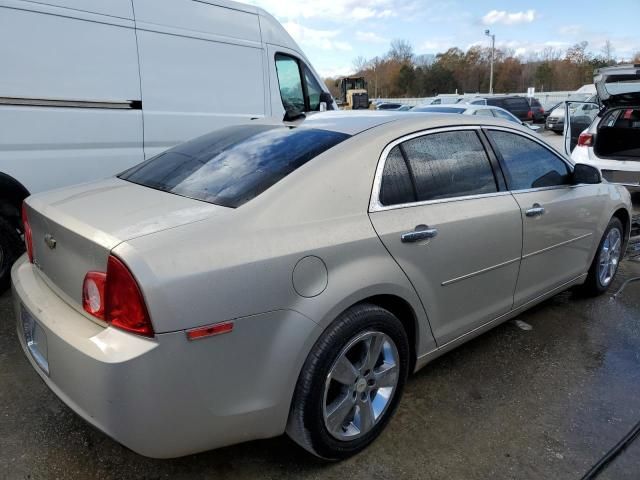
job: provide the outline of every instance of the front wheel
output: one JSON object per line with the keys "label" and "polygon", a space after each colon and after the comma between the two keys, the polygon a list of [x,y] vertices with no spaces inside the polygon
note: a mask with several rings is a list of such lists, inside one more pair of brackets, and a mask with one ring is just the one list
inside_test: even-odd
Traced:
{"label": "front wheel", "polygon": [[290,437],[308,451],[324,459],[335,460],[346,458],[361,451],[380,434],[397,408],[407,377],[409,365],[409,344],[403,325],[392,313],[376,305],[360,304],[349,309],[330,325],[313,347],[300,375],[294,395],[287,431]]}
{"label": "front wheel", "polygon": [[599,244],[597,251],[587,276],[583,289],[585,293],[595,296],[606,292],[611,284],[616,273],[623,254],[624,236],[624,229],[622,223],[618,218],[614,217],[610,221]]}

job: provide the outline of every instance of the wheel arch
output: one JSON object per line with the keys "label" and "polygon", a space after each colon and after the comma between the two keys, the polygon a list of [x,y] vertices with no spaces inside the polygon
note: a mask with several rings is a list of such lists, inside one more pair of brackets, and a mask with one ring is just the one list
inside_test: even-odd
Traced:
{"label": "wheel arch", "polygon": [[8,220],[16,228],[22,229],[21,220],[20,221],[22,201],[30,195],[29,191],[16,179],[0,171],[0,215]]}
{"label": "wheel arch", "polygon": [[621,207],[614,211],[611,218],[618,218],[623,225],[624,231],[624,247],[623,251],[625,250],[627,245],[629,236],[631,229],[631,216],[628,210],[623,207]]}

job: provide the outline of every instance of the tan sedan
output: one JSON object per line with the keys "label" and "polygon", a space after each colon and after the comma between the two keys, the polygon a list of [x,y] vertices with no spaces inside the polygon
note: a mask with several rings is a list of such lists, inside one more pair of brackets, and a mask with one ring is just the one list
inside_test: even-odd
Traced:
{"label": "tan sedan", "polygon": [[604,292],[611,283],[629,236],[630,198],[625,188],[603,182],[596,168],[573,164],[524,127],[484,117],[409,113],[320,113],[295,126],[255,124],[227,128],[183,144],[113,178],[29,197],[23,213],[28,253],[13,266],[12,278],[19,337],[29,360],[48,386],[79,415],[132,450],[151,457],[173,457],[285,432],[308,451],[327,459],[342,459],[363,449],[379,435],[396,409],[408,375],[457,345],[561,291],[578,284],[591,295]]}

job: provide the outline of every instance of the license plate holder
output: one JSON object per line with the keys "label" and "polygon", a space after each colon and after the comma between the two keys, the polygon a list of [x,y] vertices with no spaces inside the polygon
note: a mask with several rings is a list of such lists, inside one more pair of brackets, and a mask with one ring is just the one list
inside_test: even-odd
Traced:
{"label": "license plate holder", "polygon": [[49,374],[48,353],[47,338],[44,330],[26,308],[22,304],[20,313],[23,333],[26,345],[29,352],[36,363],[48,376]]}

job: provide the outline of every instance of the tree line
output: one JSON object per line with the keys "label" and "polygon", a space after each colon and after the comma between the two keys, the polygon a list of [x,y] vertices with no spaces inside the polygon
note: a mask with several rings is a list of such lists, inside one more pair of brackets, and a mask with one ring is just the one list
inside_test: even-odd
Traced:
{"label": "tree line", "polygon": [[[354,76],[362,76],[367,80],[369,96],[373,98],[423,97],[449,93],[485,93],[489,91],[491,48],[472,45],[466,52],[456,47],[435,55],[415,55],[411,44],[404,40],[393,40],[387,54],[369,59],[358,57],[353,61]],[[518,56],[512,50],[496,48],[494,55],[494,93],[525,92],[528,87],[535,87],[537,91],[570,91],[592,82],[594,69],[617,64],[612,45],[607,41],[601,52],[595,54],[587,50],[588,42],[584,41],[563,50],[552,47],[526,57]],[[340,78],[326,78],[325,83],[334,96],[339,96]],[[632,61],[640,64],[640,52],[637,52]]]}

